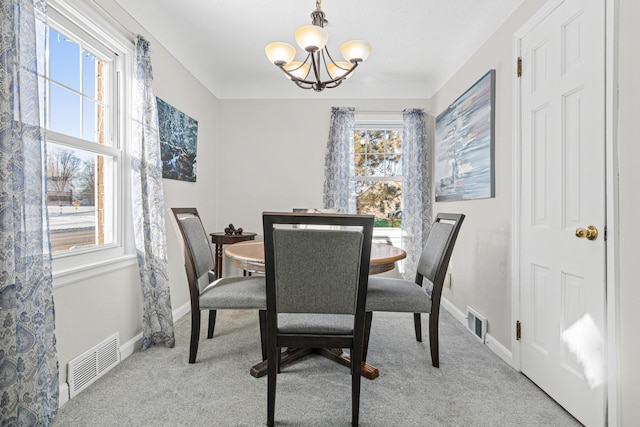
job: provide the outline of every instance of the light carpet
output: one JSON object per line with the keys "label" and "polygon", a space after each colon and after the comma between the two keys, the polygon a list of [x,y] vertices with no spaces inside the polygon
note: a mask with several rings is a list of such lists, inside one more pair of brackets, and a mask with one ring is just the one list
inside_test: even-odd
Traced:
{"label": "light carpet", "polygon": [[[447,312],[442,311],[440,322],[440,368],[432,368],[427,335],[427,316],[423,316],[423,343],[415,341],[412,314],[374,313],[368,362],[380,369],[380,376],[374,380],[362,379],[360,418],[360,426],[580,426],[574,418],[523,375],[513,370],[471,334]],[[54,420],[53,426],[266,426],[266,377],[256,379],[249,375],[249,367],[261,359],[257,311],[227,311],[218,312],[215,337],[210,340],[202,337],[196,364],[187,364],[190,329],[190,315],[185,316],[176,322],[176,348],[155,347],[136,352],[63,406]],[[278,378],[275,419],[278,426],[349,426],[352,417],[349,369],[318,355],[313,355],[284,368]]]}

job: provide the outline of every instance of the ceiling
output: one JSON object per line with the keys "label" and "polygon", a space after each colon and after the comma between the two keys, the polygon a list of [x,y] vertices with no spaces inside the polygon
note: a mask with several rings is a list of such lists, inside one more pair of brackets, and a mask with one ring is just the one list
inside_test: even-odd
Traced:
{"label": "ceiling", "polygon": [[[310,24],[310,14],[315,8],[314,0],[116,0],[150,34],[167,49],[205,86],[219,99],[328,98],[339,99],[430,98],[521,4],[523,0],[326,0],[321,5],[328,20],[329,50],[336,60],[340,57],[339,48],[344,41],[358,39],[369,41],[373,48],[371,56],[359,66],[350,79],[340,86],[320,93],[299,88],[285,78],[282,72],[269,62],[264,53],[264,46],[273,41],[285,41],[295,46],[294,32],[299,26]],[[304,59],[300,48],[296,59]]]}

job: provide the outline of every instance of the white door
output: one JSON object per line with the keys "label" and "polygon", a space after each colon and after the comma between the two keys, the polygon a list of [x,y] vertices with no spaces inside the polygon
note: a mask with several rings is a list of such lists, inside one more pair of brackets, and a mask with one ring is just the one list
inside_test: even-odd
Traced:
{"label": "white door", "polygon": [[[544,13],[548,13],[519,38],[522,74],[519,80],[520,102],[521,169],[519,247],[520,320],[521,324],[520,362],[522,372],[586,426],[599,426],[605,423],[603,339],[605,331],[605,147],[605,0],[553,0]],[[593,226],[599,233],[595,239],[588,226]],[[575,235],[580,228],[582,237]]]}

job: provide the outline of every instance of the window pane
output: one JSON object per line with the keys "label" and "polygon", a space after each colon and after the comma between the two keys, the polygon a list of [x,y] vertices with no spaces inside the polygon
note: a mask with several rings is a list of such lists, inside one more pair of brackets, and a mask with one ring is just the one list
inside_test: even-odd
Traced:
{"label": "window pane", "polygon": [[70,91],[55,84],[51,84],[50,91],[50,119],[49,129],[61,133],[75,137],[80,138],[80,95]]}
{"label": "window pane", "polygon": [[76,44],[70,41],[63,35],[52,28],[50,30],[49,47],[50,55],[49,59],[50,73],[50,78],[55,81],[78,91],[80,90],[80,47]]}
{"label": "window pane", "polygon": [[83,74],[83,84],[82,93],[87,96],[96,99],[98,98],[97,94],[98,68],[99,59],[91,53],[83,49],[82,59],[83,58],[82,66]]}
{"label": "window pane", "polygon": [[83,133],[82,138],[88,141],[97,142],[98,138],[98,130],[96,126],[97,117],[98,113],[98,107],[95,102],[91,101],[87,99],[83,99]]}
{"label": "window pane", "polygon": [[376,176],[380,177],[393,176],[401,176],[401,131],[385,130],[356,130],[354,137],[354,144],[356,176]]}
{"label": "window pane", "polygon": [[96,246],[113,242],[111,210],[106,211],[104,190],[99,190],[104,184],[106,174],[100,170],[113,164],[111,159],[91,153],[51,143],[47,143],[47,198],[51,235],[51,244],[53,253],[79,248]]}
{"label": "window pane", "polygon": [[401,227],[402,193],[402,181],[385,181],[369,180],[369,181],[356,181],[356,205],[358,214],[367,214],[375,216],[375,227]]}

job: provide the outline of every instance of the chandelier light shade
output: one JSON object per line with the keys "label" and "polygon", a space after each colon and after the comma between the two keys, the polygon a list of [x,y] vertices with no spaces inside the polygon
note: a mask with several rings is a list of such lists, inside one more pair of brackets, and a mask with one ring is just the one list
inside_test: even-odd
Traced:
{"label": "chandelier light shade", "polygon": [[290,63],[295,57],[296,51],[294,47],[289,44],[281,42],[275,42],[267,45],[265,51],[269,60],[276,65],[281,66]]}
{"label": "chandelier light shade", "polygon": [[311,14],[312,24],[299,27],[295,32],[296,43],[303,49],[306,54],[304,61],[295,61],[296,50],[291,44],[280,42],[269,43],[265,48],[265,52],[270,62],[277,66],[285,73],[287,77],[303,89],[313,89],[317,91],[336,87],[349,78],[357,66],[368,57],[371,52],[371,45],[365,41],[357,40],[348,41],[342,44],[340,51],[346,61],[334,61],[326,46],[330,35],[324,28],[328,22],[321,8],[321,0],[316,0],[316,8]]}
{"label": "chandelier light shade", "polygon": [[329,36],[328,32],[324,28],[314,25],[306,25],[298,28],[295,32],[295,38],[298,45],[304,50],[308,52],[315,52],[324,48],[328,42]]}

